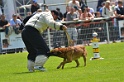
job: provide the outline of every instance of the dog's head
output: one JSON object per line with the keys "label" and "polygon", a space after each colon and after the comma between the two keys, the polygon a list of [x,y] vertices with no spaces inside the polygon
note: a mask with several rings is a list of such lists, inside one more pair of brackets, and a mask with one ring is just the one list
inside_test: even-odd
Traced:
{"label": "dog's head", "polygon": [[51,56],[57,56],[61,54],[62,53],[60,49],[61,48],[55,48],[50,51]]}
{"label": "dog's head", "polygon": [[72,50],[68,47],[64,48],[55,48],[50,51],[52,57],[53,56],[60,56],[58,55],[63,54],[69,51],[70,50]]}

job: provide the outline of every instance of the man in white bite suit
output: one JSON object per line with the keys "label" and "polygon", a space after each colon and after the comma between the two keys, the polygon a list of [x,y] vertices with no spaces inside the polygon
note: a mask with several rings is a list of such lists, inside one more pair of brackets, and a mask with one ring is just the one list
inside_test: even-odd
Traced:
{"label": "man in white bite suit", "polygon": [[[49,54],[50,50],[43,38],[41,34],[49,27],[50,27],[57,30],[66,30],[67,27],[59,22],[55,22],[54,19],[55,15],[54,17],[55,14],[54,14],[49,11],[47,12],[41,12],[37,13],[29,19],[25,25],[24,30],[22,32],[22,38],[25,45],[29,54],[28,55],[27,60],[28,58],[28,63],[27,67],[30,72],[34,72],[34,70],[39,70],[43,71],[46,69],[43,66],[47,60],[50,55]],[[58,12],[53,12],[56,13]]]}

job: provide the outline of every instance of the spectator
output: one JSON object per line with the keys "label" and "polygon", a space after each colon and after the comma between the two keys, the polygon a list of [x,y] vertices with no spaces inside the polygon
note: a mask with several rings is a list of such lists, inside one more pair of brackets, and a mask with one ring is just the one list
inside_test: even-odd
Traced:
{"label": "spectator", "polygon": [[98,0],[97,9],[98,12],[99,10],[102,6],[102,3],[107,1],[105,0]]}
{"label": "spectator", "polygon": [[[117,3],[118,4],[115,8],[115,12],[114,12],[116,16],[117,25],[115,26],[118,26],[118,21],[120,20],[124,20],[124,9],[123,2],[119,0]],[[121,38],[121,41],[123,41],[123,38]],[[118,29],[119,31],[119,26]],[[118,34],[119,34],[119,33],[118,32]]]}
{"label": "spectator", "polygon": [[123,2],[122,1],[118,1],[118,4],[115,8],[115,12],[114,12],[117,18],[117,20],[123,20],[124,18],[124,9]]}
{"label": "spectator", "polygon": [[32,14],[37,11],[40,7],[36,0],[33,0],[33,2],[31,6],[31,12]]}
{"label": "spectator", "polygon": [[86,3],[85,5],[84,0],[78,0],[82,11],[84,9],[86,5]]}
{"label": "spectator", "polygon": [[94,18],[94,17],[90,12],[89,13],[85,7],[83,11],[82,12],[82,13],[80,17],[80,20],[90,20]]}
{"label": "spectator", "polygon": [[75,11],[77,14],[78,19],[79,18],[82,12],[82,10],[76,6],[74,6]]}
{"label": "spectator", "polygon": [[15,32],[15,34],[19,34],[19,28],[21,24],[22,23],[20,19],[17,19],[17,15],[15,14],[13,14],[12,17],[11,21],[10,19],[10,24],[13,28]]}
{"label": "spectator", "polygon": [[[77,41],[77,35],[78,35],[76,27],[72,24],[73,25],[70,24],[67,29],[68,32],[71,37],[71,38],[73,41],[71,46],[76,45]],[[77,14],[74,9],[73,7],[69,7],[69,12],[68,12],[66,17],[67,21],[73,21],[79,19],[77,16]]]}
{"label": "spectator", "polygon": [[95,14],[95,18],[97,18],[101,17],[101,13],[100,12],[96,12]]}
{"label": "spectator", "polygon": [[[92,37],[90,36],[92,35],[88,34],[92,32],[90,30],[85,28],[85,27],[89,27],[91,25],[88,23],[83,23],[84,29],[83,27],[81,33],[85,34],[86,35],[81,35],[81,36],[83,39],[83,44],[85,45],[89,45],[89,41],[90,42],[88,38]],[[82,13],[80,17],[80,20],[88,20],[88,21],[94,18],[94,16],[92,16],[92,14],[86,10],[86,8],[84,8],[84,11],[83,9]]]}
{"label": "spectator", "polygon": [[[54,48],[56,48],[61,47],[61,43],[59,42],[63,39],[62,38],[58,36],[61,36],[62,31],[60,34],[60,31],[55,30],[53,36],[53,44]],[[51,10],[52,15],[54,19],[56,22],[60,22],[62,20],[60,20],[58,11],[54,10]]]}
{"label": "spectator", "polygon": [[71,7],[72,7],[76,6],[80,8],[80,6],[79,1],[76,0],[72,0],[68,2],[68,6]]}
{"label": "spectator", "polygon": [[9,35],[9,29],[10,23],[5,19],[5,15],[3,14],[1,15],[0,26],[0,31],[5,31],[5,37],[8,37]]}
{"label": "spectator", "polygon": [[93,17],[95,16],[94,11],[94,9],[88,6],[86,6],[86,10],[91,13]]}
{"label": "spectator", "polygon": [[67,21],[66,16],[69,11],[69,6],[66,6],[66,11],[63,15],[63,19],[61,20],[66,21],[66,19]]}
{"label": "spectator", "polygon": [[58,17],[61,21],[63,19],[63,15],[61,11],[60,12],[60,8],[56,8],[56,9],[58,13]]}
{"label": "spectator", "polygon": [[105,7],[105,2],[103,2],[101,8],[100,6],[99,11],[102,17],[102,12],[104,5]]}
{"label": "spectator", "polygon": [[109,17],[113,18],[115,16],[111,6],[110,5],[110,1],[106,1],[105,4],[105,5],[102,10],[102,16],[105,17]]}
{"label": "spectator", "polygon": [[[102,16],[105,17],[109,18],[108,21],[115,21],[114,20],[115,15],[111,5],[110,6],[110,1],[106,1],[105,4],[105,5],[102,10]],[[111,28],[109,28],[111,32],[109,33],[111,33],[110,36],[110,40],[112,40],[114,44],[116,41],[115,40],[114,33],[115,29],[114,26]],[[110,23],[112,22],[108,22]]]}
{"label": "spectator", "polygon": [[[20,33],[19,29],[22,22],[20,19],[17,19],[17,14],[13,14],[12,17],[12,19],[10,19],[10,25],[12,26],[15,33],[15,34],[19,34]],[[23,48],[16,48],[16,49],[17,54],[20,50],[21,53],[23,50]]]}

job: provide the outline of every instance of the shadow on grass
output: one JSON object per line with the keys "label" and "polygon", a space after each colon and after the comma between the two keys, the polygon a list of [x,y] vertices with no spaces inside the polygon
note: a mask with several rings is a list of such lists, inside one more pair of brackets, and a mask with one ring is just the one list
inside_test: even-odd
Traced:
{"label": "shadow on grass", "polygon": [[29,74],[41,72],[47,72],[47,70],[45,71],[36,70],[33,72],[28,72],[30,71],[24,72],[12,73],[15,74]]}
{"label": "shadow on grass", "polygon": [[35,70],[34,72],[30,72],[26,71],[28,72],[24,72],[12,73],[15,74],[29,74],[41,72],[46,72],[57,71],[61,71],[74,69],[82,68],[84,66],[81,66],[77,67],[65,67],[63,70],[62,68],[56,69],[50,69],[46,71],[41,71]]}
{"label": "shadow on grass", "polygon": [[21,72],[19,73],[12,73],[15,74],[31,74],[35,72]]}

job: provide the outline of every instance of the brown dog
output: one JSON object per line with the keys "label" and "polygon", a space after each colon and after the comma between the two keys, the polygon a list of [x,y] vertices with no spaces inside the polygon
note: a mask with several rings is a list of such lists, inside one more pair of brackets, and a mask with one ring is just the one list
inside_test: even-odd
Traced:
{"label": "brown dog", "polygon": [[69,63],[73,61],[71,60],[75,60],[76,64],[77,64],[76,67],[80,66],[79,65],[79,61],[77,60],[81,57],[83,57],[84,61],[84,66],[86,66],[86,59],[87,53],[86,48],[82,45],[76,45],[78,46],[74,46],[62,48],[56,48],[52,50],[51,49],[52,56],[56,56],[59,57],[64,58],[63,62],[61,62],[59,66],[56,68],[59,69],[62,65],[62,69],[64,69],[64,65],[67,63]]}

